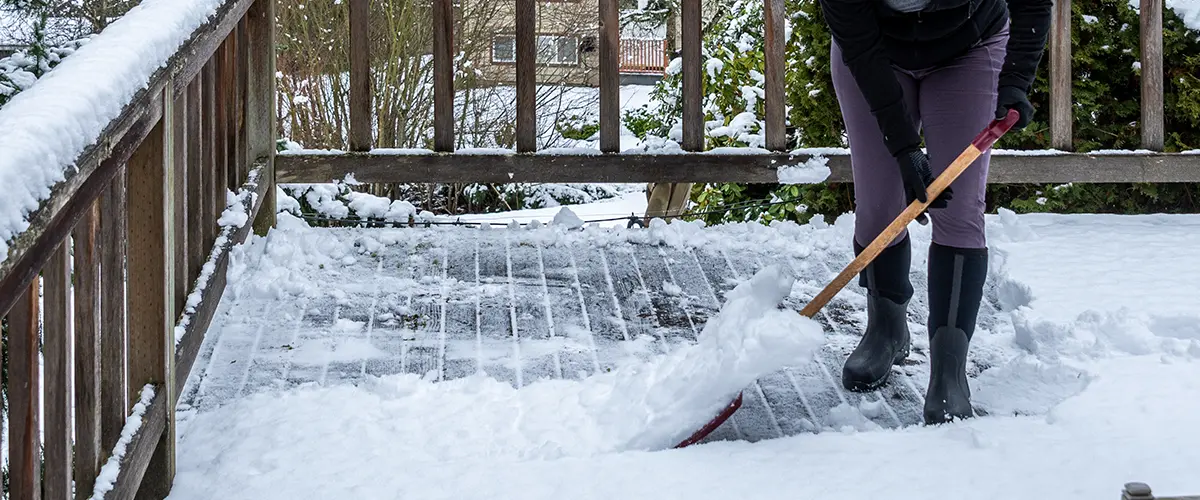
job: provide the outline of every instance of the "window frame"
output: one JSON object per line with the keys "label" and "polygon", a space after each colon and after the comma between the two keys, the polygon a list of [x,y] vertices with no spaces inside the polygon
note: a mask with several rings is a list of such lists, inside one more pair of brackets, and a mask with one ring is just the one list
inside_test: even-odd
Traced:
{"label": "window frame", "polygon": [[[584,50],[582,49],[583,37],[575,34],[555,32],[537,32],[535,36],[534,46],[538,56],[535,62],[535,66],[548,67],[577,67],[582,65]],[[493,65],[516,65],[516,37],[514,33],[506,31],[493,34],[490,55],[490,59]],[[502,39],[512,40],[513,60],[502,60],[496,58],[496,48],[497,42]],[[563,43],[572,48],[573,60],[565,61],[559,57],[563,48]],[[543,39],[550,43],[551,57],[547,59],[541,57]]]}
{"label": "window frame", "polygon": [[[498,33],[492,36],[492,42],[490,50],[490,59],[493,64],[516,64],[516,37],[512,34]],[[510,60],[497,59],[497,47],[501,39],[507,39],[511,44],[511,49],[512,59]]]}

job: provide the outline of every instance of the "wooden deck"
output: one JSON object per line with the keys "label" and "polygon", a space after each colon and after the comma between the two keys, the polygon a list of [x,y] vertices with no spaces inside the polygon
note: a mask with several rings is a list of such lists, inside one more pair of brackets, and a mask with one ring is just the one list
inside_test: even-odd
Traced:
{"label": "wooden deck", "polygon": [[[449,380],[480,371],[518,387],[547,378],[580,379],[633,357],[642,358],[695,339],[708,318],[717,312],[724,293],[768,263],[785,262],[801,275],[786,305],[798,309],[853,256],[825,234],[813,241],[796,241],[793,252],[786,249],[787,237],[771,237],[768,245],[745,236],[739,244],[670,246],[635,242],[654,230],[624,231],[633,236],[615,241],[577,233],[545,242],[549,229],[510,229],[421,228],[413,229],[310,229],[306,245],[334,247],[358,240],[364,249],[350,265],[301,266],[291,285],[299,289],[318,285],[324,292],[263,298],[252,290],[271,280],[269,272],[252,269],[232,282],[194,370],[195,379],[181,397],[182,407],[209,408],[258,391],[275,391],[302,384],[355,384],[369,377],[405,373]],[[926,377],[923,268],[915,261],[912,274],[918,291],[910,312],[915,351],[886,388],[864,395],[841,390],[841,362],[854,346],[865,320],[865,297],[853,282],[817,318],[826,326],[829,342],[814,360],[797,360],[795,366],[764,377],[746,391],[743,407],[708,439],[751,441],[839,428],[856,418],[839,405],[853,406],[870,419],[856,422],[859,428],[919,425]],[[981,315],[983,331],[1001,319],[990,297]]]}

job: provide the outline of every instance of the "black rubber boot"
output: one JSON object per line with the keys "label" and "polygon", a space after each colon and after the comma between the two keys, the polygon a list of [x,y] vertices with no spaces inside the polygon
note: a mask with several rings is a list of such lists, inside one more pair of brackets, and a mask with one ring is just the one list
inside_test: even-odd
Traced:
{"label": "black rubber boot", "polygon": [[[893,366],[909,356],[910,335],[907,323],[907,305],[914,291],[908,278],[911,262],[911,249],[909,236],[905,235],[904,239],[892,246],[883,250],[860,274],[860,285],[868,290],[867,301],[868,321],[864,334],[856,348],[847,359],[843,367],[842,381],[845,388],[851,391],[871,391],[887,382]],[[856,255],[862,252],[863,247],[854,242]]]}
{"label": "black rubber boot", "polygon": [[934,244],[930,246],[928,266],[930,354],[930,378],[924,406],[924,419],[926,424],[937,424],[973,417],[966,369],[967,357],[976,322],[988,265],[987,249],[963,249]]}

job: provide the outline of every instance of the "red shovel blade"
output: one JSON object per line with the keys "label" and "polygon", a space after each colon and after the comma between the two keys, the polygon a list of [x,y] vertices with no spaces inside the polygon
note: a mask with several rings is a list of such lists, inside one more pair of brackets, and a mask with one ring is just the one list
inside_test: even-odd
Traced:
{"label": "red shovel blade", "polygon": [[707,424],[689,437],[678,444],[675,448],[682,448],[697,443],[719,427],[739,409],[742,403],[742,394],[740,391],[738,395],[732,402]]}

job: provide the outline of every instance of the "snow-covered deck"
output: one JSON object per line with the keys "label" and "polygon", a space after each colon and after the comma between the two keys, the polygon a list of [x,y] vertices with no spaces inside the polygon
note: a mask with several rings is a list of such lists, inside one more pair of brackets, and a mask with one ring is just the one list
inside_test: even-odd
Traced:
{"label": "snow-covered deck", "polygon": [[[744,406],[701,447],[654,453],[605,448],[611,422],[582,421],[568,402],[588,403],[587,380],[623,366],[667,364],[655,356],[693,343],[734,287],[765,266],[781,263],[795,270],[797,281],[783,304],[797,310],[851,259],[849,216],[833,226],[757,225],[655,227],[647,230],[534,228],[311,229],[283,214],[280,229],[235,251],[227,291],[181,399],[179,470],[172,498],[381,498],[561,498],[643,497],[661,487],[691,499],[757,492],[762,497],[807,496],[926,498],[952,494],[973,498],[1010,497],[1028,487],[1050,498],[1114,498],[1125,481],[1148,481],[1158,493],[1196,493],[1200,482],[1191,472],[1200,460],[1200,436],[1193,431],[1200,393],[1200,264],[1182,252],[1200,242],[1200,217],[1035,216],[990,218],[992,269],[970,367],[977,410],[988,417],[938,430],[918,426],[926,376],[924,257],[930,229],[914,225],[914,352],[885,389],[864,395],[841,390],[840,362],[854,346],[865,319],[863,291],[853,282],[817,317],[826,335],[814,354],[762,375],[746,389]],[[667,386],[672,370],[646,371]],[[873,467],[888,467],[884,477],[867,476]]]}

